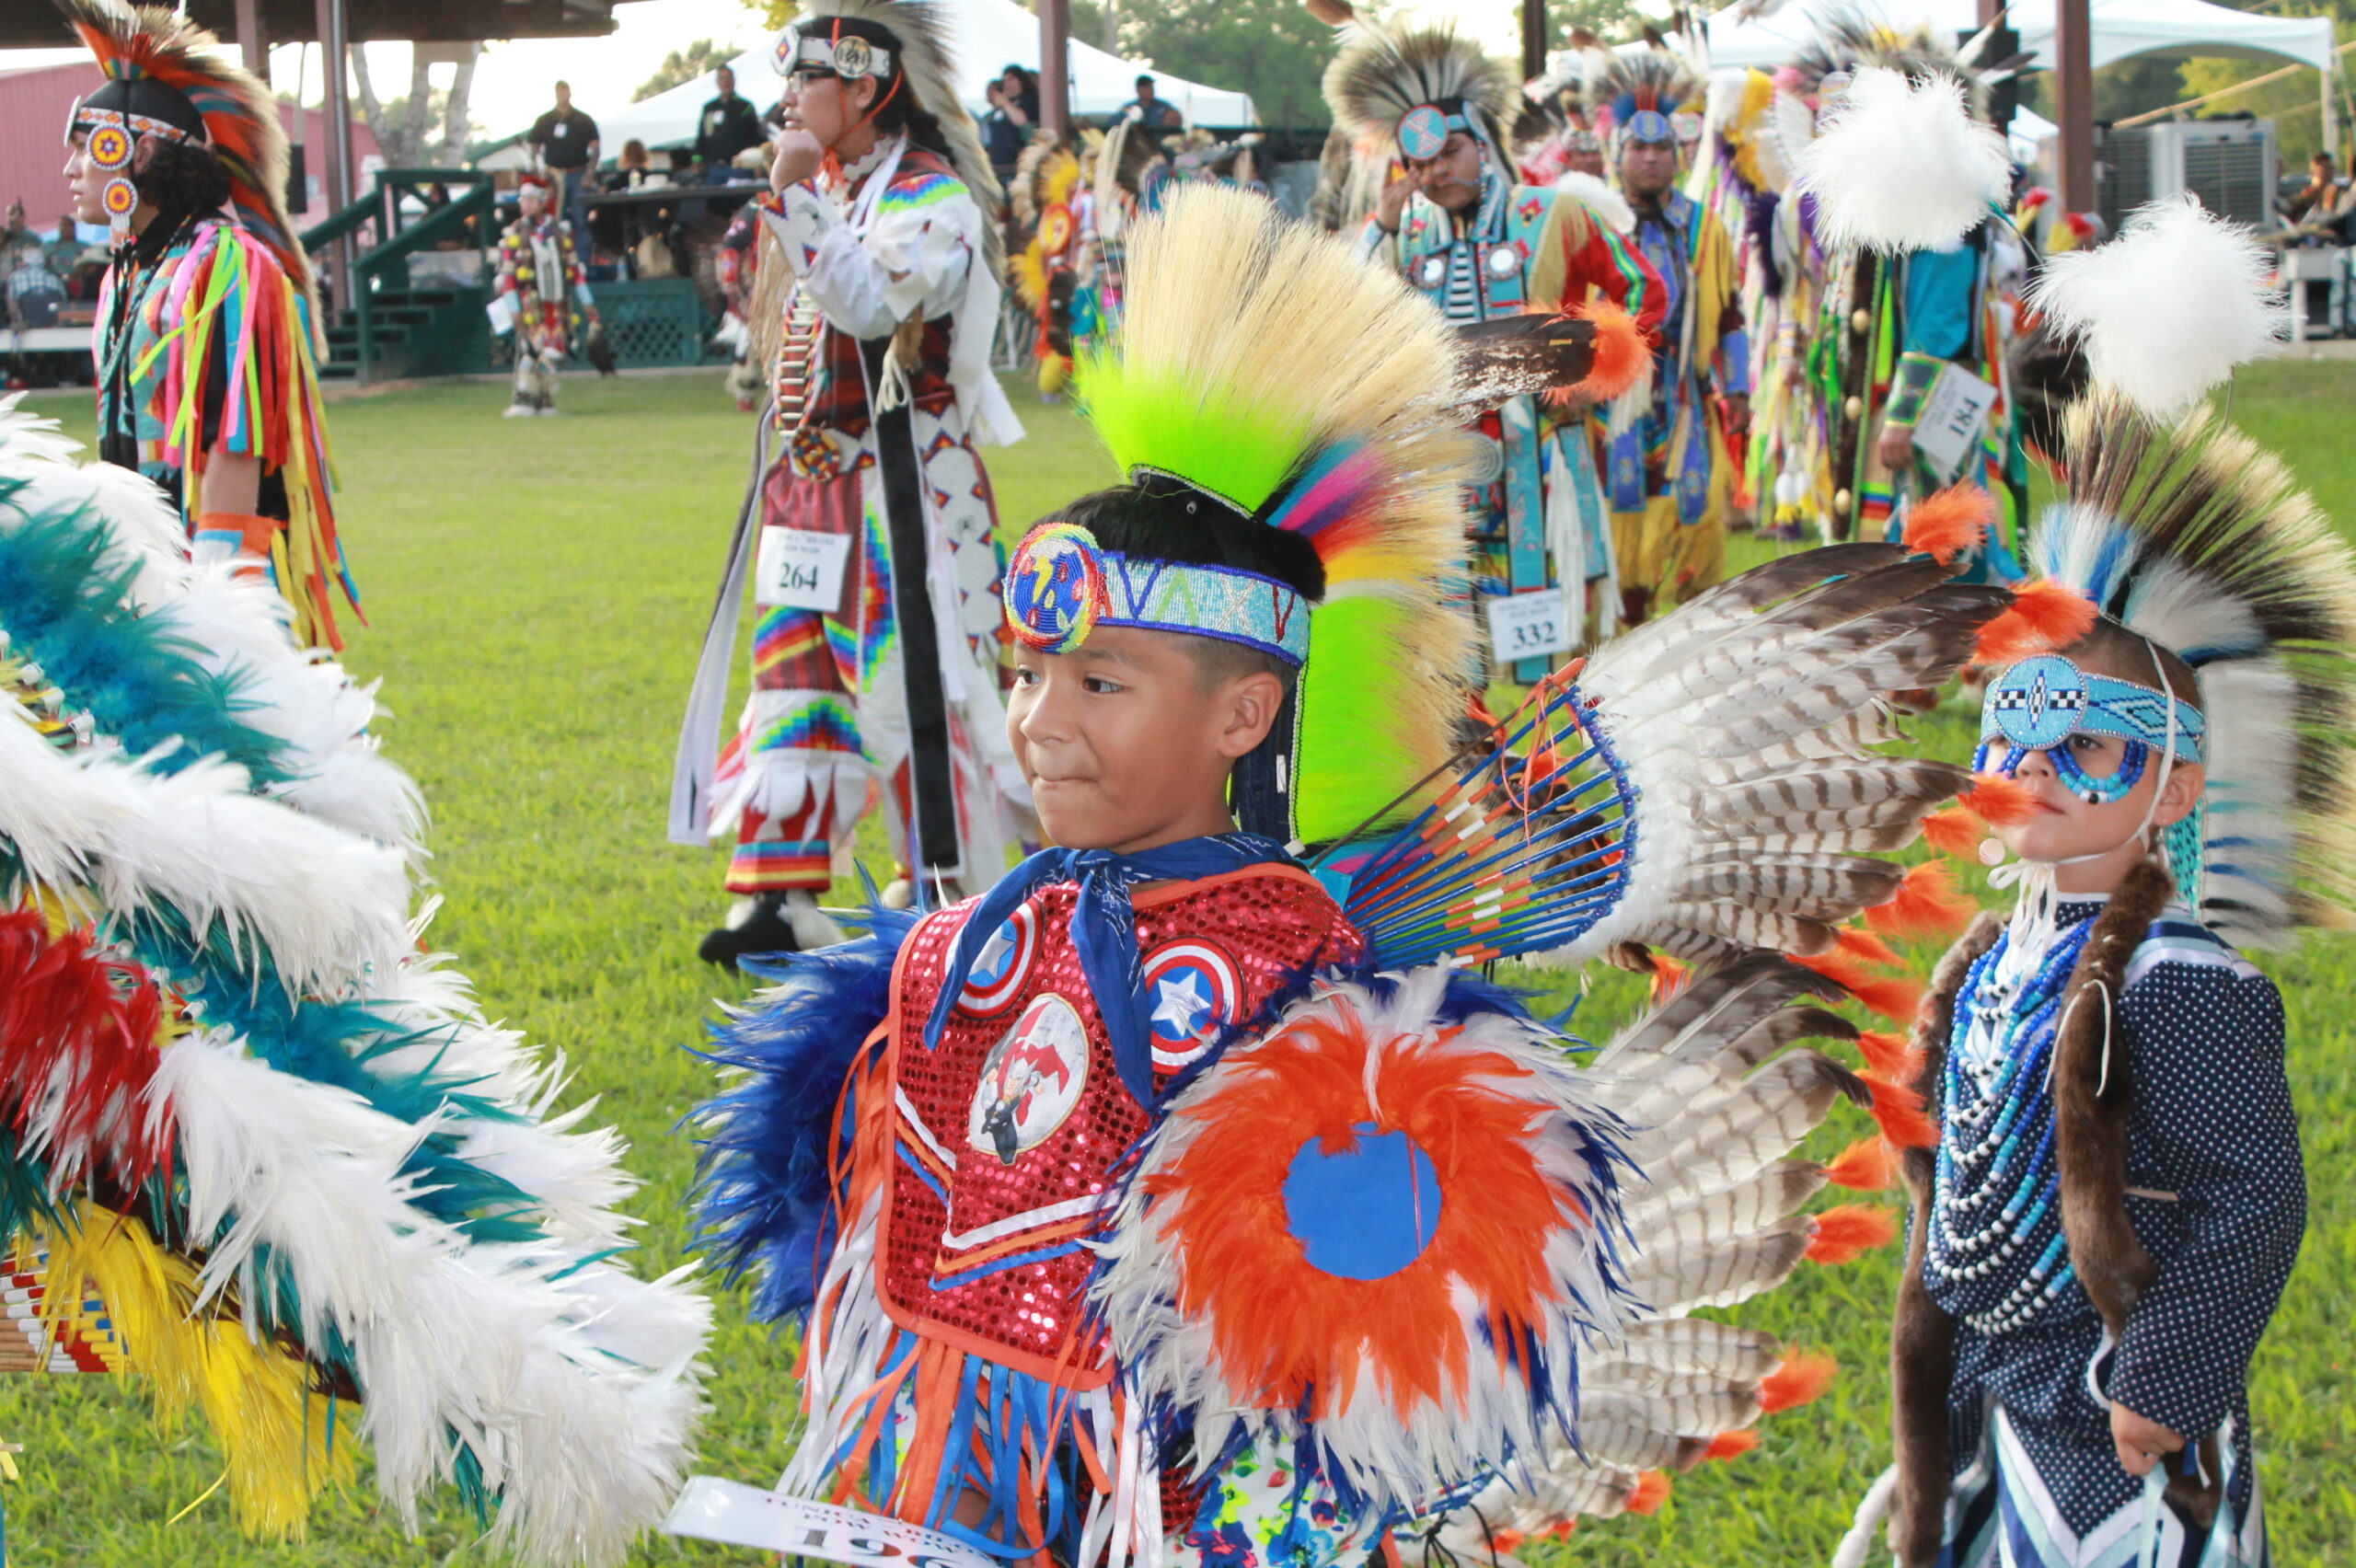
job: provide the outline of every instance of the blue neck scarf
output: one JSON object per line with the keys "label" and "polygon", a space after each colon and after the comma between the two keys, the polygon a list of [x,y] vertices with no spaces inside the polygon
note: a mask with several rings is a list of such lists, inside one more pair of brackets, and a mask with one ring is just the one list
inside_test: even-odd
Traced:
{"label": "blue neck scarf", "polygon": [[1146,882],[1197,880],[1252,867],[1292,860],[1280,845],[1262,836],[1239,832],[1184,840],[1126,857],[1105,849],[1046,849],[1032,856],[1008,873],[980,900],[960,931],[948,972],[924,1030],[923,1044],[934,1050],[972,965],[987,940],[1024,901],[1044,887],[1065,881],[1079,884],[1070,928],[1080,965],[1105,1024],[1120,1077],[1132,1098],[1149,1111],[1159,1110],[1145,998],[1142,960],[1135,936],[1134,888]]}

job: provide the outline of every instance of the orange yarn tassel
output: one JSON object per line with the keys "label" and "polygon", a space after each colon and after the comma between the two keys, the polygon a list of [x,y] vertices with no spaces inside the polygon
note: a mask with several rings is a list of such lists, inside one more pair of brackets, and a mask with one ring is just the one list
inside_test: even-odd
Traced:
{"label": "orange yarn tassel", "polygon": [[1665,1473],[1657,1470],[1642,1472],[1639,1476],[1636,1487],[1627,1502],[1626,1512],[1645,1516],[1654,1515],[1667,1500],[1671,1491],[1671,1482]]}
{"label": "orange yarn tassel", "polygon": [[1951,566],[1958,554],[1978,544],[1996,519],[1996,504],[1991,493],[1977,485],[1959,484],[1939,491],[1911,509],[1904,528],[1903,542],[1910,550],[1931,555],[1941,566]]}
{"label": "orange yarn tassel", "polygon": [[1984,835],[1981,826],[1968,809],[1957,807],[1927,814],[1921,820],[1924,839],[1940,853],[1966,859],[1976,859],[1978,846]]}
{"label": "orange yarn tassel", "polygon": [[2068,586],[2048,580],[2038,580],[2016,591],[2012,607],[1982,627],[1977,637],[1977,652],[1981,663],[2005,665],[2035,654],[2063,649],[2076,642],[2091,630],[2097,616],[2094,605]]}
{"label": "orange yarn tassel", "polygon": [[1810,1403],[1829,1390],[1838,1373],[1838,1364],[1832,1356],[1819,1352],[1794,1352],[1761,1382],[1757,1394],[1763,1412],[1772,1413]]}
{"label": "orange yarn tassel", "polygon": [[1891,1144],[1901,1148],[1935,1147],[1938,1130],[1924,1108],[1923,1097],[1911,1090],[1865,1074],[1863,1078],[1871,1094],[1870,1113]]}
{"label": "orange yarn tassel", "polygon": [[1857,1044],[1870,1072],[1894,1084],[1911,1085],[1923,1067],[1923,1056],[1906,1037],[1884,1032],[1866,1032],[1859,1035]]}
{"label": "orange yarn tassel", "polygon": [[1887,1141],[1877,1136],[1858,1140],[1822,1168],[1828,1183],[1853,1191],[1883,1191],[1894,1185],[1899,1174],[1894,1152]]}
{"label": "orange yarn tassel", "polygon": [[1703,1461],[1724,1461],[1747,1454],[1757,1447],[1760,1440],[1755,1430],[1746,1428],[1723,1433],[1713,1438],[1702,1456]]}
{"label": "orange yarn tassel", "polygon": [[1569,313],[1590,323],[1595,332],[1588,375],[1572,389],[1577,398],[1593,404],[1615,398],[1632,386],[1649,363],[1650,350],[1633,316],[1611,301],[1600,297]]}
{"label": "orange yarn tassel", "polygon": [[1885,942],[1868,931],[1853,927],[1844,926],[1836,929],[1836,951],[1862,963],[1891,966],[1903,963],[1901,957]]}
{"label": "orange yarn tassel", "polygon": [[1973,784],[1958,797],[1958,803],[1991,825],[2012,825],[2027,821],[2035,808],[2028,788],[2001,774],[1975,774]]}
{"label": "orange yarn tassel", "polygon": [[1962,931],[1977,910],[1976,903],[1958,890],[1951,868],[1943,861],[1925,861],[1909,869],[1891,900],[1865,911],[1865,919],[1877,929],[1905,937],[1951,939]]}
{"label": "orange yarn tassel", "polygon": [[1812,1216],[1815,1223],[1815,1233],[1804,1255],[1808,1261],[1828,1266],[1851,1262],[1865,1251],[1890,1244],[1897,1235],[1896,1218],[1889,1210],[1875,1206],[1848,1205],[1827,1209]]}
{"label": "orange yarn tassel", "polygon": [[1653,957],[1654,967],[1650,985],[1650,1001],[1655,1007],[1662,1004],[1681,990],[1691,977],[1689,966],[1670,956],[1656,953]]}

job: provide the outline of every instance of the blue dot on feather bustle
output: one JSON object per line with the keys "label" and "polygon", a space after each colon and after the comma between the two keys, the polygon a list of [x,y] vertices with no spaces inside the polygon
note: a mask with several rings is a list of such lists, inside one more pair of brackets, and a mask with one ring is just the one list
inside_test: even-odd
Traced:
{"label": "blue dot on feather bustle", "polygon": [[1308,1263],[1323,1274],[1347,1279],[1377,1281],[1411,1265],[1432,1242],[1443,1205],[1435,1164],[1427,1153],[1403,1132],[1380,1133],[1371,1123],[1354,1125],[1355,1147],[1328,1154],[1314,1136],[1303,1143],[1292,1160],[1282,1188],[1288,1230],[1302,1244]]}

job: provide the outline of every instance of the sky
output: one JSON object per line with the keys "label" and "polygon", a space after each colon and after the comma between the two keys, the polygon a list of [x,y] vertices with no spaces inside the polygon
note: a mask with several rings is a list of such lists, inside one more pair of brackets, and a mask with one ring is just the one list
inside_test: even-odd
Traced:
{"label": "sky", "polygon": [[[634,89],[654,73],[665,55],[704,37],[740,51],[767,40],[758,12],[737,0],[627,0],[616,7],[617,32],[600,39],[491,43],[479,63],[470,100],[472,117],[485,135],[496,138],[520,131],[552,103],[552,83],[560,78],[571,82],[576,104],[594,115],[626,106]],[[1437,19],[1454,17],[1460,28],[1483,39],[1494,52],[1509,56],[1518,52],[1518,0],[1418,0],[1394,7],[1393,15]],[[320,94],[318,50],[286,46],[271,51],[272,86],[283,96],[295,93],[299,75],[304,102],[318,103]],[[365,45],[373,85],[381,99],[406,96],[412,61],[408,43]],[[77,49],[0,52],[0,71],[87,59]],[[445,86],[452,66],[435,67],[435,85]]]}

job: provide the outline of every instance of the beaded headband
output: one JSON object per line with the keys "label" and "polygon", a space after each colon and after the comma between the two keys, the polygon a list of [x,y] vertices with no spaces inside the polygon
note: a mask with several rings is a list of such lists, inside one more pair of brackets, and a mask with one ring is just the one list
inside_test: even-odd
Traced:
{"label": "beaded headband", "polygon": [[1045,523],[1034,529],[1017,547],[1004,579],[1003,601],[1009,627],[1023,645],[1043,652],[1060,653],[1077,651],[1098,626],[1128,627],[1210,638],[1252,647],[1298,668],[1308,660],[1311,617],[1301,595],[1288,585],[1261,574],[1226,567],[1137,559],[1102,550],[1089,530],[1069,523]]}
{"label": "beaded headband", "polygon": [[2173,754],[2181,761],[2199,765],[2205,761],[2205,721],[2198,709],[2177,698],[2147,686],[2083,671],[2067,657],[2045,653],[2010,665],[1988,685],[1983,700],[1981,736],[1983,742],[1999,737],[2025,750],[2050,750],[2078,732],[2112,735],[2165,751],[2171,749],[2171,713],[2173,709]]}
{"label": "beaded headband", "polygon": [[834,38],[789,27],[781,32],[776,43],[774,62],[777,74],[782,78],[801,70],[822,69],[846,80],[889,77],[893,67],[893,52],[860,36],[849,35]]}

